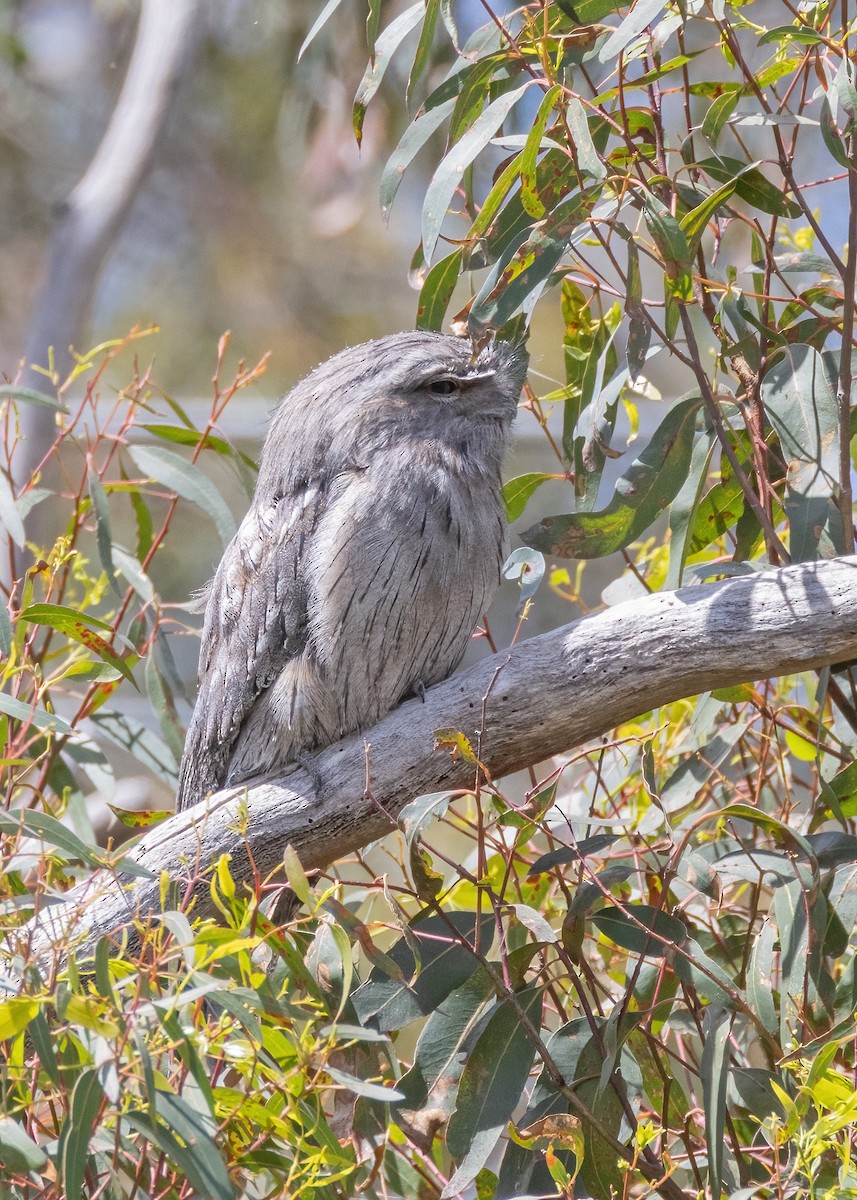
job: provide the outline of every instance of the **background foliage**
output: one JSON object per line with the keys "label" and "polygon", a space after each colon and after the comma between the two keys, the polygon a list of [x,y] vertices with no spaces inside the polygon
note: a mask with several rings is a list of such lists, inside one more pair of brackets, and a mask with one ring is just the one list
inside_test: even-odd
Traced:
{"label": "background foliage", "polygon": [[[282,884],[260,878],[251,894],[237,891],[225,860],[164,883],[161,918],[85,960],[34,962],[24,921],[94,869],[121,872],[123,849],[98,845],[88,802],[131,757],[172,783],[181,741],[182,687],[171,652],[187,613],[161,603],[149,576],[180,505],[203,511],[226,542],[235,524],[211,477],[218,463],[251,488],[252,467],[218,429],[226,404],[265,367],[244,368],[227,384],[219,345],[209,419],[200,429],[132,357],[138,334],[79,360],[84,399],[69,405],[74,380],[46,378],[44,394],[5,386],[5,465],[0,492],[13,583],[2,628],[6,811],[0,819],[7,963],[0,1009],[0,1163],[9,1196],[473,1196],[845,1197],[857,1194],[852,1148],[855,1126],[856,711],[850,669],[707,694],[642,716],[604,743],[501,786],[484,779],[473,747],[474,788],[464,796],[424,796],[402,813],[399,834],[310,882],[293,859],[284,866],[302,907],[283,927],[271,926],[262,902]],[[509,516],[523,530],[521,624],[546,591],[577,602],[586,561],[618,552],[628,568],[606,599],[853,550],[851,385],[857,233],[857,105],[847,5],[613,3],[609,0],[534,4],[505,15],[484,4],[485,25],[463,40],[444,0],[389,11],[374,0],[367,15],[368,62],[352,118],[357,139],[379,91],[414,113],[382,177],[384,211],[418,152],[431,162],[415,261],[421,326],[521,336],[537,303],[562,313],[566,380],[545,392],[536,367],[523,405],[544,434],[544,466],[507,484]],[[12,491],[18,404],[53,404],[58,438],[37,479]],[[19,571],[35,506],[51,506],[61,532]],[[336,42],[336,0],[320,11],[306,53]],[[193,925],[192,886],[211,888],[223,920]],[[131,383],[104,405],[105,367],[121,362]],[[543,490],[561,502],[533,526],[526,512]],[[628,465],[641,413],[655,416],[644,450]],[[145,693],[160,728],[145,720],[135,690]],[[658,402],[653,379],[680,381]]]}

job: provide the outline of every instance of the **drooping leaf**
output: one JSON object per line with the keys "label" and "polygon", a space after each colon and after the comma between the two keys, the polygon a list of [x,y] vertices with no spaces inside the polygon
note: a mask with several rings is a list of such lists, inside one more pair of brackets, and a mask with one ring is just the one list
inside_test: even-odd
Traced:
{"label": "drooping leaf", "polygon": [[439,165],[426,191],[422,215],[422,237],[423,251],[426,261],[431,261],[446,214],[465,170],[496,133],[500,126],[531,85],[531,80],[521,86],[505,93],[490,103],[463,136],[455,143]]}
{"label": "drooping leaf", "polygon": [[4,1115],[0,1120],[0,1159],[7,1171],[26,1175],[32,1172],[41,1171],[48,1163],[48,1156],[25,1131],[18,1122]]}
{"label": "drooping leaf", "polygon": [[687,476],[672,504],[670,512],[670,551],[669,566],[665,585],[665,589],[675,589],[681,586],[687,557],[691,549],[691,538],[697,514],[717,442],[716,434],[712,429],[703,433],[694,446]]}
{"label": "drooping leaf", "polygon": [[527,543],[545,552],[559,556],[584,558],[599,557],[622,549],[640,536],[675,497],[686,477],[693,446],[696,417],[702,401],[696,396],[679,402],[671,409],[640,456],[619,480],[613,497],[607,507],[599,512],[571,514],[546,518],[521,535]]}
{"label": "drooping leaf", "polygon": [[607,168],[600,158],[592,137],[587,112],[578,98],[572,96],[567,105],[567,119],[574,142],[578,163],[581,170],[596,180],[603,180],[607,174]]}
{"label": "drooping leaf", "polygon": [[0,471],[0,521],[14,543],[19,548],[23,548],[25,541],[24,525],[9,482],[5,474]]}
{"label": "drooping leaf", "polygon": [[177,1165],[198,1194],[216,1200],[235,1200],[236,1192],[214,1139],[211,1119],[194,1107],[185,1099],[170,1092],[157,1090],[153,1098],[159,1120],[154,1120],[151,1112],[145,1113],[141,1110],[128,1112],[126,1120],[148,1138]]}
{"label": "drooping leaf", "polygon": [[[600,50],[598,58],[601,63],[607,63],[613,60],[654,21],[664,7],[664,0],[638,0],[628,15],[623,18],[618,27],[607,40]],[[579,11],[580,5],[576,3],[575,8]]]}
{"label": "drooping leaf", "polygon": [[620,908],[609,906],[592,915],[591,920],[601,932],[617,945],[641,955],[652,957],[664,957],[674,945],[682,945],[688,938],[687,928],[682,921],[649,905],[633,903]]}
{"label": "drooping leaf", "polygon": [[494,994],[494,985],[489,972],[480,968],[460,987],[451,992],[430,1015],[419,1036],[414,1054],[413,1067],[398,1081],[397,1088],[405,1094],[404,1109],[438,1111],[448,1118],[453,1109],[459,1080],[465,1064],[465,1049]]}
{"label": "drooping leaf", "polygon": [[93,1135],[98,1115],[104,1096],[97,1069],[91,1068],[79,1074],[72,1091],[68,1118],[63,1128],[61,1142],[61,1175],[63,1182],[63,1195],[69,1200],[81,1200],[86,1172],[90,1156],[90,1141]]}
{"label": "drooping leaf", "polygon": [[767,414],[778,435],[788,470],[786,509],[790,524],[790,548],[793,561],[809,561],[817,556],[822,535],[826,531],[834,552],[842,554],[845,542],[839,511],[834,499],[839,484],[839,432],[837,399],[820,354],[810,346],[798,344],[787,348],[766,373],[761,383],[761,393]]}
{"label": "drooping leaf", "polygon": [[556,479],[558,476],[536,472],[516,477],[503,486],[503,495],[507,520],[511,523],[521,516],[529,499],[543,483]]}
{"label": "drooping leaf", "polygon": [[463,252],[460,248],[447,257],[438,261],[429,272],[420,294],[416,320],[416,328],[439,331],[442,329],[446,312],[461,271]]}
{"label": "drooping leaf", "polygon": [[[476,913],[450,912],[446,920],[436,916],[428,916],[411,923],[408,940],[402,938],[387,952],[407,982],[402,983],[375,968],[368,979],[353,995],[352,1000],[360,1021],[380,1030],[389,1031],[397,1029],[434,1010],[450,992],[464,984],[478,967],[477,958],[467,946],[484,947],[493,935],[493,916],[489,914],[477,919]],[[418,970],[411,944],[418,948],[421,961]]]}
{"label": "drooping leaf", "polygon": [[430,61],[440,6],[440,0],[425,0],[425,13],[417,47],[408,80],[406,91],[406,99],[409,104],[415,90]]}
{"label": "drooping leaf", "polygon": [[520,161],[521,201],[526,212],[535,219],[540,219],[545,216],[545,208],[536,188],[536,167],[546,126],[558,97],[562,90],[558,85],[554,85],[545,92],[528,135]]}
{"label": "drooping leaf", "polygon": [[519,1006],[536,1029],[540,1029],[543,998],[542,987],[532,987],[517,995],[517,1005],[507,999],[500,1003],[469,1053],[459,1084],[455,1110],[447,1128],[447,1145],[458,1167],[442,1194],[442,1200],[457,1195],[470,1184],[487,1161],[521,1097],[535,1053],[535,1048],[518,1014]]}
{"label": "drooping leaf", "polygon": [[96,630],[107,630],[110,635],[128,645],[127,639],[115,632],[109,624],[91,616],[65,606],[50,604],[33,604],[22,610],[19,616],[21,620],[34,624],[45,625],[58,631],[87,648],[110,666],[117,670],[137,688],[128,660],[117,652]]}
{"label": "drooping leaf", "polygon": [[433,134],[450,116],[457,100],[453,97],[445,102],[421,111],[406,130],[393,153],[388,159],[382,174],[379,190],[381,212],[385,222],[388,221],[391,208],[406,169]]}
{"label": "drooping leaf", "polygon": [[15,385],[4,384],[0,386],[0,398],[8,398],[22,401],[26,404],[50,408],[63,413],[69,413],[66,405],[55,397],[39,390]]}
{"label": "drooping leaf", "polygon": [[363,123],[367,106],[379,87],[394,55],[403,41],[424,16],[426,10],[423,0],[415,4],[393,19],[376,41],[374,35],[380,10],[380,0],[370,0],[370,15],[367,24],[367,40],[369,44],[370,61],[356,94],[353,106],[352,119],[353,127],[358,146],[362,140]]}
{"label": "drooping leaf", "polygon": [[224,457],[231,456],[233,452],[231,447],[227,441],[210,433],[204,436],[199,431],[181,426],[171,425],[160,423],[147,423],[139,426],[159,439],[176,445],[191,446],[195,448],[202,443],[203,449],[209,449]]}
{"label": "drooping leaf", "polygon": [[114,592],[119,592],[112,552],[112,538],[107,494],[99,477],[90,464],[87,473],[87,481],[92,509],[96,518],[96,538],[100,562],[103,569]]}
{"label": "drooping leaf", "polygon": [[472,330],[479,332],[489,329],[498,329],[519,312],[531,310],[536,299],[552,274],[557,269],[575,231],[579,231],[597,193],[593,190],[569,197],[556,206],[547,218],[533,227],[523,244],[513,245],[508,253],[502,255],[483,283],[471,306],[468,321]]}
{"label": "drooping leaf", "polygon": [[306,50],[329,19],[342,2],[342,0],[328,0],[307,34],[297,54],[297,62],[301,59]]}
{"label": "drooping leaf", "polygon": [[72,726],[57,714],[48,712],[42,708],[32,706],[0,691],[0,712],[26,724],[31,724],[36,728],[44,732],[53,731],[63,734],[68,734],[72,732]]}
{"label": "drooping leaf", "polygon": [[719,1196],[723,1177],[723,1159],[726,1113],[726,1090],[729,1062],[729,1047],[728,1040],[732,1014],[713,1005],[707,1008],[704,1015],[702,1032],[703,1042],[700,1070],[703,1091],[706,1138],[708,1153],[708,1177],[711,1196]]}
{"label": "drooping leaf", "polygon": [[735,193],[751,206],[772,215],[794,219],[801,215],[801,210],[795,201],[786,198],[782,189],[768,180],[759,169],[728,156],[719,156],[705,159],[695,164],[717,183],[728,184],[735,180]]}
{"label": "drooping leaf", "polygon": [[135,445],[128,448],[131,457],[143,474],[161,484],[181,497],[197,505],[211,517],[218,531],[224,548],[229,544],[236,530],[236,525],[231,512],[210,480],[195,466],[174,452],[162,447]]}

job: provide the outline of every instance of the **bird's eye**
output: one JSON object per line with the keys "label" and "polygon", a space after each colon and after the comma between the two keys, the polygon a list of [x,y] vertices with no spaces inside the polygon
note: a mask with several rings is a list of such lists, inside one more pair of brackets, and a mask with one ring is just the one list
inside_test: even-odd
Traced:
{"label": "bird's eye", "polygon": [[458,390],[458,383],[454,379],[448,378],[443,378],[430,382],[429,389],[432,393],[440,395],[446,395],[451,394]]}

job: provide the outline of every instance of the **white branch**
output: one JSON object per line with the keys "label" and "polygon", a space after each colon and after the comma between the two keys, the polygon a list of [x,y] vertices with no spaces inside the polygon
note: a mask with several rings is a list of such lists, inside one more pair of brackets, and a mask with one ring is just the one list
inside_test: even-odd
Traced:
{"label": "white branch", "polygon": [[[104,136],[87,170],[63,205],[48,248],[47,261],[29,333],[21,385],[44,389],[44,378],[32,369],[33,365],[46,366],[49,346],[54,348],[56,367],[62,375],[71,364],[69,346],[77,341],[89,307],[97,276],[148,170],[186,59],[200,0],[143,0],[136,41],[122,90]],[[15,464],[21,483],[26,481],[53,441],[54,414],[47,408],[23,406],[22,425],[28,441]]]}
{"label": "white branch", "polygon": [[[28,927],[38,954],[77,935],[88,941],[158,909],[161,871],[180,882],[193,880],[224,852],[232,854],[231,870],[239,885],[253,879],[247,848],[263,878],[276,869],[290,843],[306,868],[321,867],[386,834],[404,804],[422,793],[471,786],[475,770],[434,744],[437,729],[459,729],[475,742],[484,712],[480,754],[493,779],[570,750],[655,707],[710,689],[823,667],[857,657],[857,557],[798,565],[735,580],[647,596],[583,619],[498,654],[429,690],[425,701],[407,701],[364,736],[352,736],[316,755],[312,780],[305,770],[291,767],[279,778],[215,794],[209,801],[166,821],[142,838],[129,856],[155,874],[152,881],[123,877],[121,887],[103,873],[68,894],[65,903],[45,911]],[[195,914],[208,915],[214,910],[206,883],[196,889]],[[250,815],[242,831],[242,805]]]}

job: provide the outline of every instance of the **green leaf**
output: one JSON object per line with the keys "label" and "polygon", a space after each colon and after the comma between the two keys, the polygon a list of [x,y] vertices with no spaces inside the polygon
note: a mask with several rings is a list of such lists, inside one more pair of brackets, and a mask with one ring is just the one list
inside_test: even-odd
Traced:
{"label": "green leaf", "polygon": [[153,771],[170,786],[175,786],[178,768],[177,759],[162,740],[138,721],[127,715],[102,708],[92,714],[90,718],[98,728],[99,732],[129,752],[140,762]]}
{"label": "green leaf", "polygon": [[689,285],[686,281],[690,273],[692,265],[692,253],[685,234],[678,222],[668,209],[658,198],[651,194],[647,194],[642,201],[647,225],[662,255],[665,272],[669,280],[679,286],[682,297],[689,298]]}
{"label": "green leaf", "polygon": [[695,991],[700,999],[730,1009],[734,1007],[735,997],[738,990],[730,977],[719,964],[707,955],[697,941],[690,939],[681,947],[681,953],[674,956],[673,967],[677,978]]}
{"label": "green leaf", "polygon": [[23,548],[25,541],[24,525],[17,507],[13,492],[5,473],[0,472],[0,521],[17,547]]}
{"label": "green leaf", "polygon": [[458,1168],[442,1193],[443,1197],[457,1196],[470,1184],[485,1165],[520,1100],[534,1057],[535,1049],[518,1014],[518,1008],[523,1009],[535,1029],[541,1029],[543,994],[541,986],[537,986],[518,993],[515,1005],[507,998],[499,1004],[470,1051],[460,1079],[455,1110],[447,1128],[447,1145]]}
{"label": "green leaf", "polygon": [[402,1101],[405,1097],[399,1090],[379,1084],[366,1081],[333,1067],[328,1063],[325,1068],[326,1072],[334,1082],[339,1084],[354,1094],[373,1100],[389,1103]]}
{"label": "green leaf", "polygon": [[723,94],[714,99],[705,116],[702,123],[702,132],[713,147],[736,107],[742,94],[741,84],[727,85]]}
{"label": "green leaf", "polygon": [[101,565],[114,592],[119,593],[112,553],[112,540],[107,495],[99,477],[89,464],[87,471],[87,481],[91,504],[96,518],[96,540]]}
{"label": "green leaf", "polygon": [[[590,1111],[597,1115],[600,1125],[620,1141],[627,1116],[616,1087],[630,1089],[634,1083],[638,1092],[642,1087],[642,1077],[633,1055],[622,1046],[619,1073],[622,1082],[615,1080],[616,1046],[612,1051],[605,1044],[605,1030],[602,1026],[599,1038],[591,1036],[579,1055],[574,1074],[574,1092]],[[586,1122],[583,1126],[583,1151],[580,1164],[581,1181],[588,1194],[598,1200],[610,1200],[624,1191],[625,1175],[612,1145]],[[608,1083],[604,1086],[606,1071]]]}
{"label": "green leaf", "polygon": [[531,216],[537,219],[544,217],[546,211],[536,188],[536,167],[546,126],[558,97],[563,91],[557,84],[547,90],[543,97],[528,135],[520,161],[521,201],[526,212]]}
{"label": "green leaf", "polygon": [[512,245],[489,272],[471,306],[468,322],[472,330],[498,329],[520,312],[531,307],[563,257],[574,233],[586,228],[584,221],[597,194],[594,189],[567,198],[558,205],[545,220],[533,227],[522,245]]}
{"label": "green leaf", "polygon": [[837,163],[847,170],[850,169],[850,159],[833,116],[829,94],[825,94],[822,100],[822,106],[820,116],[820,127],[823,140],[828,151]]}
{"label": "green leaf", "polygon": [[426,261],[431,261],[445,217],[464,172],[494,136],[515,105],[533,83],[529,79],[525,84],[500,96],[487,106],[476,121],[450,150],[438,166],[426,191],[422,214],[422,235],[423,251]]}
{"label": "green leaf", "polygon": [[817,273],[835,275],[835,269],[829,258],[824,255],[808,252],[795,252],[787,254],[775,255],[773,261],[776,269],[780,274],[797,273]]}
{"label": "green leaf", "polygon": [[785,197],[781,188],[771,182],[756,168],[750,167],[745,163],[727,156],[718,156],[704,159],[695,165],[718,183],[727,184],[735,180],[735,193],[747,203],[757,209],[770,214],[795,219],[801,215],[801,209],[797,203]]}
{"label": "green leaf", "polygon": [[36,604],[26,607],[19,615],[21,620],[50,627],[62,633],[95,654],[110,666],[117,670],[137,688],[137,685],[127,661],[122,657],[94,630],[101,629],[128,645],[127,639],[115,632],[109,624],[91,616],[65,606],[50,604]]}
{"label": "green leaf", "polygon": [[11,385],[0,385],[0,398],[8,398],[22,401],[26,403],[49,408],[67,414],[69,410],[66,405],[53,396],[39,390]]}
{"label": "green leaf", "polygon": [[444,102],[421,112],[408,127],[385,165],[379,188],[381,211],[385,224],[389,219],[390,210],[405,172],[407,168],[432,135],[450,116],[456,104],[454,97]]}
{"label": "green leaf", "polygon": [[31,724],[43,732],[53,731],[63,734],[68,734],[72,732],[72,727],[58,715],[33,706],[0,692],[0,712],[26,724]]}
{"label": "green leaf", "polygon": [[628,250],[625,313],[628,324],[628,333],[626,345],[626,357],[628,373],[631,383],[635,383],[641,374],[647,358],[652,334],[651,326],[646,318],[642,298],[642,280],[639,259],[639,251],[635,241],[630,234],[626,238]]}
{"label": "green leaf", "polygon": [[835,553],[844,553],[844,542],[840,513],[835,501],[838,492],[839,454],[838,406],[835,391],[827,375],[821,355],[809,345],[799,344],[787,348],[766,373],[761,383],[761,393],[766,412],[778,436],[787,467],[787,494],[785,506],[790,525],[790,549],[793,561],[810,561],[818,556],[821,536],[825,533]]}
{"label": "green leaf", "polygon": [[433,899],[441,889],[443,876],[434,871],[431,857],[421,844],[421,836],[426,827],[434,820],[445,814],[452,797],[450,792],[429,794],[419,797],[405,806],[399,814],[398,823],[405,835],[410,861],[411,874],[418,896],[423,900]]}
{"label": "green leaf", "polygon": [[685,235],[690,252],[694,253],[698,246],[709,221],[720,207],[726,202],[737,188],[737,178],[723,185],[707,197],[696,207],[682,218],[680,222],[680,228]]}
{"label": "green leaf", "polygon": [[461,272],[463,252],[460,248],[447,257],[437,262],[429,272],[420,293],[416,322],[417,328],[438,331],[442,330],[445,314]]}
{"label": "green leaf", "polygon": [[[638,0],[631,11],[623,20],[618,27],[610,36],[599,52],[598,59],[601,63],[608,63],[617,57],[633,40],[637,38],[660,13],[664,7],[664,0]],[[575,8],[580,11],[580,4],[575,4]]]}
{"label": "green leaf", "polygon": [[526,543],[545,552],[562,557],[593,558],[612,553],[625,547],[640,536],[676,496],[687,475],[692,453],[696,418],[701,402],[700,398],[692,397],[679,402],[671,409],[640,456],[617,483],[613,498],[605,509],[597,512],[548,517],[521,535]]}
{"label": "green leaf", "polygon": [[209,479],[195,466],[174,452],[162,447],[134,445],[128,449],[132,459],[143,474],[172,491],[202,508],[213,520],[225,549],[236,532],[236,524],[229,509]]}
{"label": "green leaf", "polygon": [[823,44],[825,40],[824,35],[802,24],[796,25],[778,26],[764,31],[758,39],[758,44],[762,45],[772,42],[779,43],[793,41],[809,45]]}
{"label": "green leaf", "polygon": [[374,33],[380,11],[380,0],[370,0],[370,14],[367,23],[367,40],[369,44],[370,61],[356,94],[353,107],[352,118],[353,127],[358,146],[361,144],[363,123],[367,106],[379,87],[396,51],[402,42],[425,15],[425,5],[421,0],[395,18],[375,41]]}
{"label": "green leaf", "polygon": [[121,547],[114,545],[112,549],[112,556],[115,566],[130,585],[139,598],[147,605],[155,599],[155,590],[151,580],[143,570],[139,561],[133,556],[125,551]]}
{"label": "green leaf", "polygon": [[[493,935],[494,919],[490,913],[479,918],[474,913],[452,912],[445,918],[434,916],[418,918],[409,925],[409,939],[401,938],[387,952],[407,982],[401,983],[374,967],[366,982],[351,997],[360,1022],[384,1031],[395,1030],[434,1010],[450,992],[463,985],[478,967],[477,958],[469,947],[483,953]],[[421,961],[418,970],[411,944],[418,950]]]}
{"label": "green leaf", "polygon": [[535,472],[516,477],[505,484],[503,488],[503,496],[506,512],[507,521],[511,523],[519,518],[523,513],[527,503],[534,493],[543,483],[555,480],[558,476]]}
{"label": "green leaf", "polygon": [[766,918],[754,940],[746,976],[746,989],[748,1002],[763,1026],[771,1033],[775,1033],[777,1028],[777,1018],[774,998],[775,992],[777,931],[773,920]]}
{"label": "green leaf", "polygon": [[[624,910],[614,906],[609,906],[592,915],[591,920],[601,932],[617,945],[640,955],[658,958],[670,953],[673,946],[682,945],[688,938],[687,928],[683,922],[674,917],[647,904],[630,903],[624,906]],[[656,937],[651,937],[645,930],[650,930]]]}
{"label": "green leaf", "polygon": [[619,834],[597,834],[580,840],[576,845],[558,848],[540,856],[530,867],[527,874],[533,876],[550,870],[559,865],[581,861],[590,855],[598,855],[619,840]]}
{"label": "green leaf", "polygon": [[672,504],[670,514],[669,566],[664,586],[667,591],[681,587],[686,560],[691,549],[691,539],[698,511],[717,441],[716,433],[710,429],[701,436],[694,447],[687,476]]}
{"label": "green leaf", "polygon": [[406,103],[410,104],[415,90],[430,61],[439,12],[440,0],[425,0],[425,14],[418,44],[411,69],[406,90]]}
{"label": "green leaf", "polygon": [[181,759],[184,743],[185,729],[177,711],[172,691],[159,669],[155,657],[156,651],[154,647],[145,660],[144,675],[148,699],[157,718],[165,741],[177,761]]}
{"label": "green leaf", "polygon": [[298,52],[297,61],[301,59],[306,50],[329,19],[342,2],[342,0],[328,0],[321,12],[314,22],[304,40]]}
{"label": "green leaf", "polygon": [[740,738],[747,732],[747,722],[740,720],[725,726],[699,750],[686,757],[665,781],[660,790],[660,803],[665,812],[671,814],[680,812],[690,806],[713,779],[719,777],[722,764],[730,759]]}
{"label": "green leaf", "polygon": [[366,22],[366,39],[370,60],[374,62],[377,51],[377,41],[381,10],[381,0],[368,0],[368,12]]}
{"label": "green leaf", "polygon": [[6,604],[0,600],[0,656],[7,657],[10,655],[14,638],[12,624]]}
{"label": "green leaf", "polygon": [[193,1108],[187,1100],[168,1092],[156,1091],[151,1099],[155,1102],[159,1119],[157,1122],[141,1110],[127,1112],[125,1118],[129,1124],[153,1142],[176,1164],[199,1196],[212,1200],[235,1200],[236,1191],[231,1182],[219,1150],[211,1135],[212,1120]]}
{"label": "green leaf", "polygon": [[582,171],[599,181],[606,177],[607,169],[598,154],[591,134],[587,113],[579,99],[572,97],[567,105],[567,118],[577,155],[577,161]]}
{"label": "green leaf", "polygon": [[2,1116],[0,1120],[0,1158],[6,1171],[24,1174],[40,1171],[48,1164],[48,1156],[29,1136],[19,1124],[10,1117]]}
{"label": "green leaf", "polygon": [[700,1069],[704,1101],[706,1140],[708,1151],[708,1176],[710,1195],[720,1196],[723,1167],[726,1109],[726,1094],[729,1060],[729,1038],[731,1014],[711,1004],[703,1014],[702,1035],[703,1042]]}
{"label": "green leaf", "polygon": [[227,441],[210,433],[203,438],[202,433],[194,429],[166,424],[149,423],[139,426],[156,437],[173,444],[196,447],[202,444],[203,448],[212,450],[222,456],[231,456],[234,452]]}
{"label": "green leaf", "polygon": [[605,17],[619,12],[621,8],[625,7],[626,0],[559,0],[559,8],[577,24],[584,26],[599,22]]}
{"label": "green leaf", "polygon": [[12,996],[0,1001],[0,1042],[6,1041],[16,1036],[40,1013],[41,1007],[38,999],[22,996]]}
{"label": "green leaf", "polygon": [[104,1097],[97,1068],[84,1070],[78,1077],[72,1091],[68,1117],[62,1131],[60,1172],[63,1183],[63,1194],[66,1200],[82,1200],[84,1181],[90,1157],[89,1145]]}
{"label": "green leaf", "polygon": [[98,847],[84,843],[75,833],[50,814],[32,810],[14,810],[10,812],[0,812],[0,831],[11,836],[21,833],[38,839],[60,850],[70,858],[91,866],[97,866]]}

